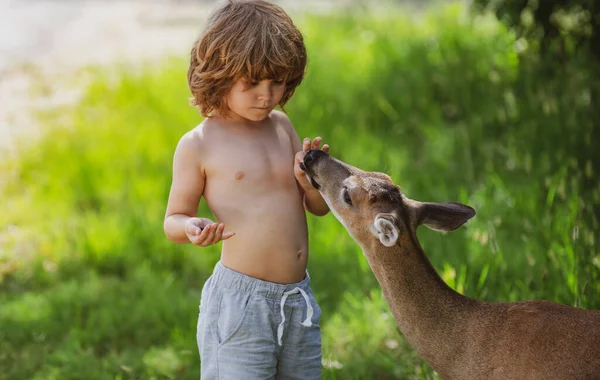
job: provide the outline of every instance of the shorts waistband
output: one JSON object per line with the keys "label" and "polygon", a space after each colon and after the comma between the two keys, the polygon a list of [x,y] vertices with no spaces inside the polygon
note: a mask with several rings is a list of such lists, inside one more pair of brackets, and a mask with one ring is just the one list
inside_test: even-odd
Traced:
{"label": "shorts waistband", "polygon": [[258,279],[236,271],[226,267],[219,261],[215,266],[212,274],[213,278],[220,286],[239,291],[263,296],[268,298],[277,299],[282,298],[285,293],[297,288],[307,291],[310,289],[310,277],[307,271],[305,278],[299,282],[291,284],[278,284]]}

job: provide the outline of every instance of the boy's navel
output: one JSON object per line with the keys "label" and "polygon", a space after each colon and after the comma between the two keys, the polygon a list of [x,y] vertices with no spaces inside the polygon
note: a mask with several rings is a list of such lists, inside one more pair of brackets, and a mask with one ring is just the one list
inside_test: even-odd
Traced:
{"label": "boy's navel", "polygon": [[239,171],[235,174],[235,179],[238,180],[240,180],[244,178],[245,174],[243,172]]}

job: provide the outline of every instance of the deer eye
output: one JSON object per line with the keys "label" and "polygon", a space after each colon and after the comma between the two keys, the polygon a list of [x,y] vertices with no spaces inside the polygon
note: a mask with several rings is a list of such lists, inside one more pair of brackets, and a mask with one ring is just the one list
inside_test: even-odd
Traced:
{"label": "deer eye", "polygon": [[349,205],[352,205],[352,201],[351,199],[348,191],[347,188],[344,188],[343,191],[343,198],[345,202]]}

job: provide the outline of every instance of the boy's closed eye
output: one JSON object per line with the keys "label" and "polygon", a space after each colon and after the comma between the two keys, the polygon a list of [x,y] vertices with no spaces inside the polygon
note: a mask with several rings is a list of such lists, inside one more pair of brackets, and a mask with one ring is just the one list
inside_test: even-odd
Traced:
{"label": "boy's closed eye", "polygon": [[[282,78],[278,78],[280,79],[266,79],[264,80],[269,80],[273,82],[274,84],[279,85],[286,83],[284,82],[286,81]],[[246,84],[250,87],[255,87],[259,85],[261,83],[258,81],[246,81]]]}

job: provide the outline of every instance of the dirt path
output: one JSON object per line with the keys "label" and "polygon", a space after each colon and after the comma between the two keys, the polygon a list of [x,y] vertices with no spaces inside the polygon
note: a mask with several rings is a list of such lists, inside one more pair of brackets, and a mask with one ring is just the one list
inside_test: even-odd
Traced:
{"label": "dirt path", "polygon": [[[18,136],[33,137],[41,126],[32,115],[35,111],[75,102],[85,86],[85,77],[81,76],[82,68],[91,65],[109,65],[115,62],[139,62],[168,54],[185,54],[204,23],[214,1],[164,0],[141,0],[43,1],[0,0],[0,148],[14,153],[14,141]],[[282,0],[277,2],[292,14],[307,11],[327,11],[342,0]]]}

